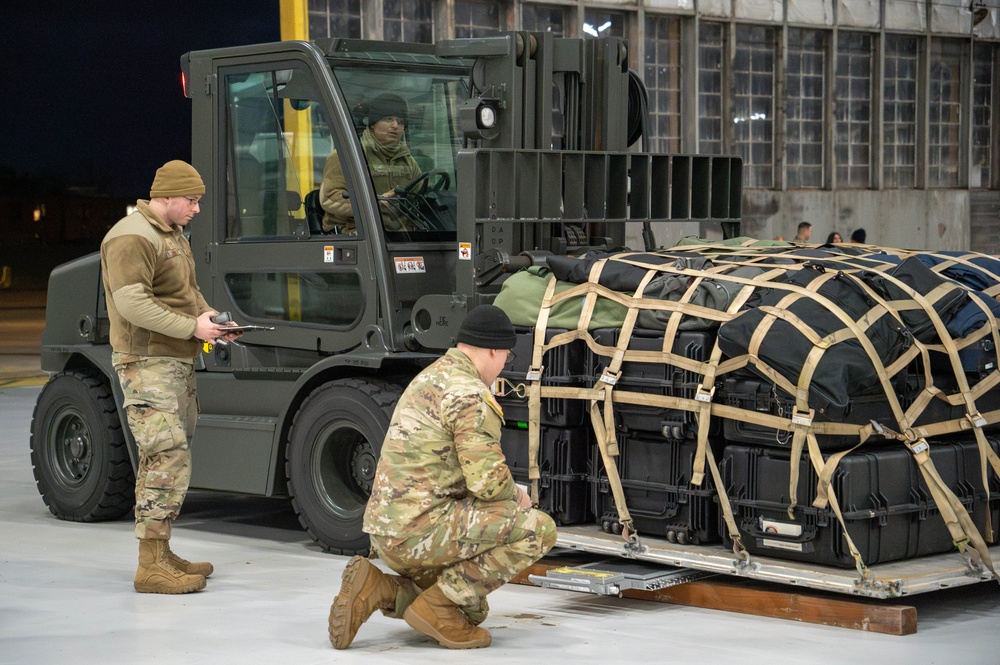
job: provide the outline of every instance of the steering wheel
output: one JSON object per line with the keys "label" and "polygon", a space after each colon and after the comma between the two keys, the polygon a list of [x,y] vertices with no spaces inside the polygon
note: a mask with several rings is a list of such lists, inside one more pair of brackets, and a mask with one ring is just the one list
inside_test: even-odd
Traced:
{"label": "steering wheel", "polygon": [[[426,196],[428,192],[438,192],[444,190],[449,190],[451,178],[450,174],[446,171],[437,169],[422,172],[404,186],[395,188],[396,195],[405,196],[411,194],[417,194],[422,196]],[[431,177],[438,177],[437,182],[432,186],[430,186]]]}
{"label": "steering wheel", "polygon": [[[379,199],[394,206],[421,231],[447,231],[451,230],[440,217],[440,213],[447,210],[439,199],[438,193],[449,190],[451,182],[451,176],[447,171],[436,169],[422,172],[404,186],[393,188],[394,196]],[[432,178],[438,179],[431,185]]]}

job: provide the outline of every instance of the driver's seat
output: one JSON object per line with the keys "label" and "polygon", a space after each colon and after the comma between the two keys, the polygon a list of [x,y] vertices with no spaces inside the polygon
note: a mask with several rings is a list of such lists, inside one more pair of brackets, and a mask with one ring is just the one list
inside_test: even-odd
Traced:
{"label": "driver's seat", "polygon": [[325,234],[322,223],[324,212],[319,202],[319,189],[315,189],[306,194],[304,201],[305,213],[310,235],[321,235]]}

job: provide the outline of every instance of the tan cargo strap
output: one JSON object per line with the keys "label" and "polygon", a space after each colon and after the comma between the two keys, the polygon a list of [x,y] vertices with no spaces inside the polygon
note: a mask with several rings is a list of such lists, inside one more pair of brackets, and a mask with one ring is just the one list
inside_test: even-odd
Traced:
{"label": "tan cargo strap", "polygon": [[733,550],[740,568],[744,568],[750,564],[750,556],[742,541],[725,484],[717,465],[714,452],[712,451],[710,442],[706,442],[705,448],[706,452],[705,458],[712,476],[727,532],[733,543]]}
{"label": "tan cargo strap", "polygon": [[[869,582],[873,580],[873,576],[864,561],[850,535],[838,501],[835,493],[831,488],[828,492],[829,505],[836,517],[841,527],[843,537],[850,553],[855,562],[855,566],[862,581]],[[814,435],[810,432],[808,436],[810,451],[809,458],[817,475],[821,474],[823,470],[823,460]]]}
{"label": "tan cargo strap", "polygon": [[553,296],[557,282],[553,275],[546,287],[535,328],[534,341],[531,360],[526,378],[529,383],[528,396],[529,419],[528,426],[528,446],[530,497],[532,504],[537,507],[539,502],[539,488],[540,474],[538,459],[540,449],[541,379],[544,369],[542,365],[543,350],[548,319],[551,311]]}
{"label": "tan cargo strap", "polygon": [[[713,413],[716,376],[720,368],[719,364],[723,354],[716,335],[716,340],[707,362],[699,372],[702,376],[702,380],[697,389],[695,400],[697,404],[697,447],[693,463],[691,483],[699,487],[703,483],[706,458],[709,454],[708,444],[711,418]],[[754,283],[746,283],[731,301],[725,312],[728,316],[734,315],[746,302],[751,297],[755,287]],[[725,491],[723,487],[720,491],[720,498]],[[714,465],[714,459],[709,462]],[[665,336],[665,346],[667,341]]]}
{"label": "tan cargo strap", "polygon": [[596,400],[591,402],[590,415],[592,425],[612,493],[619,521],[622,527],[622,536],[625,541],[634,544],[638,544],[638,537],[625,500],[624,493],[614,456],[610,453],[609,442],[615,440],[614,430],[607,431]]}
{"label": "tan cargo strap", "polygon": [[[622,536],[625,541],[634,545],[638,545],[638,533],[630,516],[615,459],[619,453],[615,431],[613,403],[614,388],[621,374],[620,368],[640,310],[634,306],[630,306],[623,322],[618,342],[608,365],[603,371],[595,386],[603,396],[603,409],[598,409],[598,400],[592,401],[590,410],[592,423],[604,464],[622,531]],[[641,280],[634,297],[641,300],[643,291],[657,272],[649,270]],[[584,327],[585,317],[589,322],[589,314],[596,301],[585,301],[581,315],[580,329]],[[591,281],[599,282],[600,273],[606,263],[602,261],[595,264],[590,275]],[[602,415],[598,424],[598,412]]]}

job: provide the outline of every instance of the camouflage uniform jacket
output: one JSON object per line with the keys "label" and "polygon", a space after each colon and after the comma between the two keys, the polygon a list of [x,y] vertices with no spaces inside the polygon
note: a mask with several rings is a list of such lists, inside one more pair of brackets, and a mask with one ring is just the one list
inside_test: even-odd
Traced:
{"label": "camouflage uniform jacket", "polygon": [[469,358],[455,348],[415,377],[399,400],[382,447],[371,496],[364,516],[364,532],[393,537],[408,537],[434,530],[439,520],[446,519],[452,503],[472,497],[485,501],[511,500],[514,496],[515,486],[499,444],[503,420],[501,411]]}

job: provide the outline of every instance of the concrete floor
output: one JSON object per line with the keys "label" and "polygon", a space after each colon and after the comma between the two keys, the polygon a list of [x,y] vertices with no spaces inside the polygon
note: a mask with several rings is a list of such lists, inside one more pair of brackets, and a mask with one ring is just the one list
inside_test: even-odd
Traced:
{"label": "concrete floor", "polygon": [[58,521],[46,510],[36,490],[29,459],[29,425],[39,387],[3,387],[0,382],[0,664],[229,663],[420,663],[605,662],[750,663],[787,664],[838,663],[998,665],[1000,658],[1000,585],[988,583],[904,599],[918,608],[918,634],[896,637],[709,610],[508,585],[489,597],[493,611],[484,626],[495,636],[492,648],[471,652],[449,652],[412,631],[402,622],[376,615],[363,626],[352,648],[337,652],[327,643],[327,613],[347,558],[320,553],[300,528],[286,501],[192,492],[179,519],[172,545],[186,558],[212,560],[217,570],[202,593],[171,597],[134,593],[131,583],[137,561],[131,521],[83,524]]}
{"label": "concrete floor", "polygon": [[40,368],[41,335],[44,328],[44,309],[46,301],[46,292],[32,291],[13,291],[0,289],[0,388],[18,385],[39,385],[45,381],[47,376]]}

